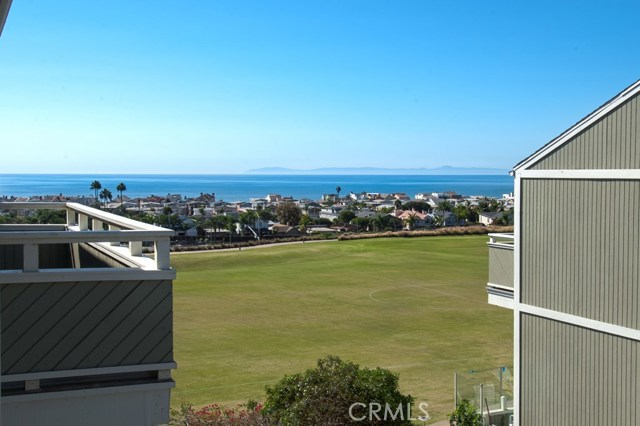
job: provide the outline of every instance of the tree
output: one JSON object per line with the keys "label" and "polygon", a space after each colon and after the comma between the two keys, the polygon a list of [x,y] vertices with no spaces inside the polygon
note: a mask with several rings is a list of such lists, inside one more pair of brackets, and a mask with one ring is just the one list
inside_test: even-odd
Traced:
{"label": "tree", "polygon": [[116,190],[119,192],[120,196],[120,204],[124,203],[123,202],[123,192],[127,190],[127,188],[125,184],[121,182],[117,185]]}
{"label": "tree", "polygon": [[466,221],[469,215],[467,207],[461,204],[456,206],[453,209],[453,213],[456,218],[458,222],[459,225],[461,221],[467,222]]}
{"label": "tree", "polygon": [[226,228],[229,232],[229,241],[231,244],[232,240],[233,233],[236,229],[236,223],[238,222],[234,217],[230,216],[224,216],[224,217],[226,221]]}
{"label": "tree", "polygon": [[357,226],[356,232],[365,231],[367,230],[370,225],[371,222],[369,218],[361,217],[357,217],[353,219],[352,219],[351,223]]}
{"label": "tree", "polygon": [[427,202],[421,201],[409,201],[405,203],[404,203],[402,207],[405,210],[413,210],[421,212],[427,213],[431,212],[432,208],[431,207]]}
{"label": "tree", "polygon": [[291,202],[280,203],[276,208],[276,214],[278,219],[280,223],[292,226],[299,224],[302,214],[301,209]]}
{"label": "tree", "polygon": [[350,210],[346,209],[344,209],[339,213],[338,218],[338,222],[343,223],[343,224],[350,223],[355,217],[356,219],[356,213]]}
{"label": "tree", "polygon": [[[317,367],[304,372],[285,377],[277,384],[266,387],[266,399],[263,412],[276,424],[284,426],[353,425],[412,425],[407,407],[413,402],[413,397],[401,394],[398,388],[398,375],[388,370],[380,368],[371,369],[361,368],[356,364],[343,361],[334,355],[317,361]],[[371,403],[387,404],[395,416],[388,415],[385,421],[381,422],[384,411],[379,412],[381,419],[369,420],[368,409]]]}
{"label": "tree", "polygon": [[448,211],[452,211],[453,206],[451,202],[446,200],[437,204],[437,210],[442,211],[440,212]]}
{"label": "tree", "polygon": [[463,400],[458,403],[454,412],[450,415],[449,422],[450,426],[482,426],[484,423],[482,414],[476,411],[472,404],[467,400]]}
{"label": "tree", "polygon": [[96,180],[95,180],[91,183],[90,188],[90,189],[94,191],[95,195],[96,202],[98,202],[99,198],[99,197],[98,191],[103,188],[100,182]]}
{"label": "tree", "polygon": [[106,188],[103,188],[99,195],[99,198],[102,200],[106,207],[106,203],[111,201],[112,199],[112,194],[110,190]]}
{"label": "tree", "polygon": [[342,189],[340,186],[337,186],[336,188],[337,196],[337,200],[335,201],[338,201],[340,197],[340,193]]}
{"label": "tree", "polygon": [[403,223],[408,230],[412,230],[417,222],[418,218],[417,213],[413,212],[412,212],[405,216],[404,220],[403,218]]}
{"label": "tree", "polygon": [[311,219],[307,214],[303,214],[299,222],[299,229],[301,232],[306,234],[307,230],[309,224],[311,224]]}

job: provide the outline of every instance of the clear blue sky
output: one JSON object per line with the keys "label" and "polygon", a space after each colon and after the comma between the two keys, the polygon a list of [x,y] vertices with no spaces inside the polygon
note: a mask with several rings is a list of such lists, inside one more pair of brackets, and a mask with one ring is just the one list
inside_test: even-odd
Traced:
{"label": "clear blue sky", "polygon": [[408,1],[303,0],[289,1],[86,1],[14,0],[0,43],[0,136],[2,147],[1,173],[234,173],[265,166],[301,168],[336,167],[510,167],[640,77],[640,2]]}

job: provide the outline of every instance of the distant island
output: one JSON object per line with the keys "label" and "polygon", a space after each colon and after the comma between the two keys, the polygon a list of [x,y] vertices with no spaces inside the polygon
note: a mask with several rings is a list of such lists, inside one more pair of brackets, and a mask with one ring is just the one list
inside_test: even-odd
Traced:
{"label": "distant island", "polygon": [[436,168],[381,168],[375,167],[341,168],[337,167],[333,168],[295,169],[280,167],[267,167],[248,170],[243,173],[246,174],[292,175],[504,175],[508,174],[508,169],[489,168],[440,166]]}

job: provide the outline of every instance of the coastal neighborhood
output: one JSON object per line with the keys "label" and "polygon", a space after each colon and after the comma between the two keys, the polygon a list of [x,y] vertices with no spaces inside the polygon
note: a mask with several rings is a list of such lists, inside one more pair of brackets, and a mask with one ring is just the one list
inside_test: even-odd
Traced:
{"label": "coastal neighborhood", "polygon": [[[315,234],[334,235],[346,232],[369,232],[429,229],[476,224],[487,225],[510,225],[513,221],[513,194],[504,194],[499,198],[478,195],[468,196],[459,194],[454,191],[422,192],[411,196],[405,193],[351,192],[341,195],[339,186],[335,192],[322,194],[318,199],[302,198],[298,199],[273,193],[243,201],[226,201],[217,199],[215,193],[201,193],[193,198],[178,194],[154,195],[133,198],[125,196],[126,186],[123,182],[118,187],[119,195],[113,196],[110,190],[102,188],[98,181],[93,181],[90,186],[95,192],[94,196],[41,195],[28,197],[1,196],[0,201],[6,203],[47,202],[72,202],[106,211],[174,230],[175,234],[174,241],[197,243],[199,241],[221,241],[234,242],[284,237],[299,237]],[[12,222],[12,211],[6,210],[0,213],[0,223]]]}

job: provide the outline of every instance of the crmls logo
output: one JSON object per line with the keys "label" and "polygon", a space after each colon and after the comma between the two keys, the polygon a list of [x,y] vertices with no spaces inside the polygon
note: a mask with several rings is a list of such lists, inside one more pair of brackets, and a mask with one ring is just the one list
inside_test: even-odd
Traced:
{"label": "crmls logo", "polygon": [[395,407],[389,404],[371,403],[367,404],[359,402],[355,402],[349,408],[349,417],[354,421],[377,420],[381,421],[392,420],[413,420],[428,421],[430,417],[426,409],[429,405],[425,402],[422,402],[417,406],[422,414],[416,418],[412,418],[412,407],[410,403],[405,405],[399,404]]}

